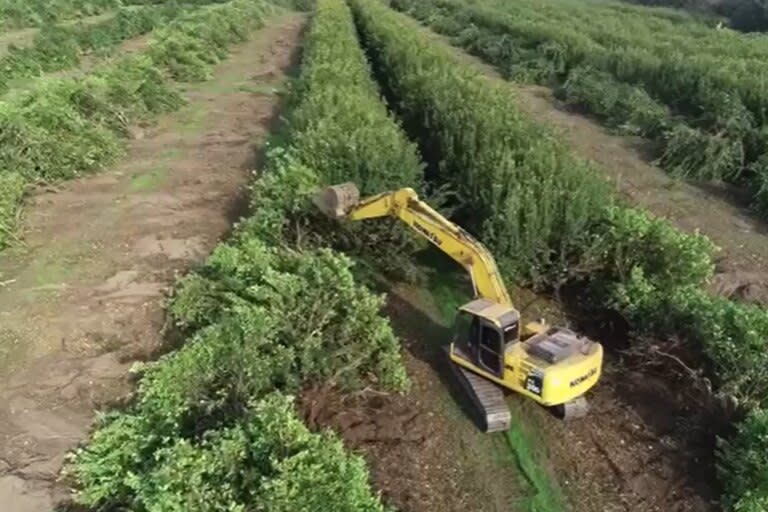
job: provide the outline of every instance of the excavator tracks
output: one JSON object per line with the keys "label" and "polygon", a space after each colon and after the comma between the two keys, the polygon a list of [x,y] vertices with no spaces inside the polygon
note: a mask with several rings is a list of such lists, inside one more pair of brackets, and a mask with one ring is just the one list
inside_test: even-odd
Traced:
{"label": "excavator tracks", "polygon": [[457,379],[467,395],[471,400],[475,409],[479,412],[483,430],[489,433],[493,432],[506,431],[511,423],[511,413],[504,399],[504,393],[500,387],[449,360],[448,363],[451,367]]}

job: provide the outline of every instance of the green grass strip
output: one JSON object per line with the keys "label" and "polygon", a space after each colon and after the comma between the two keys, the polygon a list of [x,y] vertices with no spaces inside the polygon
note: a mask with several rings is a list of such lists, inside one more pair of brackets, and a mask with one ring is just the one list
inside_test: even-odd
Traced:
{"label": "green grass strip", "polygon": [[[517,407],[512,407],[512,420],[510,429],[504,434],[511,455],[525,480],[528,496],[520,504],[528,512],[561,512],[565,510],[567,501],[555,478],[545,469],[542,455],[535,439],[523,426],[524,418],[521,413],[516,414]],[[458,307],[471,300],[471,292],[465,279],[465,275],[457,273],[453,263],[430,251],[423,256],[434,270],[429,279],[429,289],[444,326],[449,328],[453,325]]]}
{"label": "green grass strip", "polygon": [[566,510],[566,500],[558,484],[546,470],[541,463],[541,457],[535,449],[536,441],[520,427],[519,423],[523,418],[513,416],[512,425],[505,435],[510,448],[520,469],[533,492],[524,504],[527,512],[561,512]]}

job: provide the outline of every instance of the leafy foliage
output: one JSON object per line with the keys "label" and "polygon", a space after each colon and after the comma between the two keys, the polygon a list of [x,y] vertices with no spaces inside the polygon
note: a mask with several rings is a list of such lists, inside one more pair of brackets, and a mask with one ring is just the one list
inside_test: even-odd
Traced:
{"label": "leafy foliage", "polygon": [[[176,3],[176,0],[171,0],[170,2],[167,0],[122,0],[122,4],[128,6],[135,5],[133,6],[144,5],[155,5],[167,3]],[[201,5],[207,5],[225,3],[232,0],[186,0],[181,4],[194,6]],[[280,2],[273,2],[277,4]]]}
{"label": "leafy foliage", "polygon": [[209,78],[212,66],[227,56],[229,47],[233,44],[245,40],[251,30],[263,26],[263,19],[274,9],[269,2],[262,1],[234,0],[225,4],[217,4],[200,8],[173,21],[167,26],[156,32],[150,44],[149,54],[155,63],[169,72],[174,79],[184,81],[201,81]]}
{"label": "leafy foliage", "polygon": [[[355,286],[348,259],[322,249],[316,252],[294,254],[286,250],[276,252],[269,249],[259,240],[242,237],[237,247],[221,246],[212,255],[204,272],[190,277],[191,283],[182,280],[178,297],[172,302],[171,311],[182,325],[199,328],[233,315],[245,322],[250,315],[266,310],[280,319],[281,326],[276,330],[274,346],[296,344],[302,362],[288,373],[330,382],[355,384],[365,375],[377,375],[386,387],[399,388],[404,386],[405,378],[397,358],[390,360],[388,355],[397,354],[397,345],[389,328],[376,314],[382,304],[380,299]],[[290,377],[287,373],[278,379],[285,383]]]}
{"label": "leafy foliage", "polygon": [[64,70],[78,65],[83,54],[90,53],[107,54],[123,41],[147,33],[164,24],[179,14],[181,10],[177,5],[136,9],[126,8],[120,9],[115,16],[97,24],[57,25],[44,26],[36,35],[33,43],[30,47],[19,48],[11,45],[6,55],[0,58],[0,67],[4,72],[0,78],[0,90],[4,91],[13,85],[14,80],[36,76],[49,72]]}
{"label": "leafy foliage", "polygon": [[[7,172],[5,173],[0,173],[0,219],[9,219],[13,220],[17,214],[18,208],[26,188],[26,182],[22,175],[15,173]],[[0,242],[13,237],[12,228],[9,221],[5,223],[0,223]]]}
{"label": "leafy foliage", "polygon": [[[768,109],[768,93],[764,85],[766,79],[758,64],[768,56],[768,46],[759,38],[747,38],[728,31],[716,31],[692,19],[669,17],[667,11],[657,11],[608,2],[563,0],[508,2],[501,0],[480,0],[468,3],[457,0],[391,0],[393,5],[452,38],[453,43],[465,48],[495,65],[507,76],[518,81],[533,81],[555,86],[559,97],[604,119],[607,124],[623,131],[649,137],[657,143],[660,165],[679,176],[698,179],[720,179],[747,186],[756,192],[760,189],[762,177],[755,165],[768,150],[762,142]],[[756,196],[756,206],[762,209],[763,202]]]}
{"label": "leafy foliage", "polygon": [[698,177],[708,179],[730,179],[738,177],[742,171],[745,156],[743,146],[732,139],[718,135],[709,135],[681,124],[664,134],[667,141],[666,148],[658,161],[673,174],[685,177],[691,174],[694,169]]}
{"label": "leafy foliage", "polygon": [[6,30],[39,26],[63,20],[100,14],[120,6],[120,0],[0,0],[0,29]]}
{"label": "leafy foliage", "polygon": [[272,0],[273,4],[281,6],[299,11],[312,11],[314,7],[316,2],[313,0]]}
{"label": "leafy foliage", "polygon": [[572,70],[563,84],[557,91],[557,95],[568,104],[580,107],[606,120],[608,124],[624,133],[652,137],[657,136],[665,131],[669,122],[669,113],[666,107],[653,99],[643,90],[615,80],[610,74],[587,67],[580,67]]}
{"label": "leafy foliage", "polygon": [[233,424],[217,430],[212,430],[195,440],[175,438],[154,453],[153,467],[142,477],[138,474],[114,474],[113,463],[131,458],[126,450],[141,442],[136,426],[143,423],[144,417],[125,415],[97,431],[91,445],[77,453],[77,477],[86,482],[88,491],[80,496],[82,502],[88,504],[107,503],[117,487],[127,491],[122,505],[137,511],[165,510],[190,512],[217,511],[226,512],[251,510],[264,512],[330,510],[342,512],[384,512],[380,499],[370,492],[365,464],[361,457],[347,454],[340,441],[329,434],[311,434],[296,416],[291,399],[279,393],[272,393],[251,403],[247,412]]}
{"label": "leafy foliage", "polygon": [[702,288],[712,276],[714,268],[712,256],[716,248],[709,239],[697,233],[689,235],[683,234],[666,221],[652,216],[648,213],[639,209],[622,207],[612,207],[609,211],[608,221],[602,232],[602,248],[599,278],[613,282],[625,282],[631,278],[632,272],[639,270],[659,288],[668,289],[690,286]]}
{"label": "leafy foliage", "polygon": [[721,442],[719,447],[720,459],[719,470],[726,484],[725,495],[725,505],[735,512],[760,512],[768,509],[768,412],[764,409],[754,409],[739,426],[738,433],[730,440],[726,442]]}
{"label": "leafy foliage", "polygon": [[[369,385],[400,391],[409,385],[399,354],[399,345],[386,319],[378,314],[383,300],[354,282],[350,259],[328,249],[297,250],[295,238],[286,236],[286,224],[293,224],[309,206],[309,197],[319,182],[318,172],[306,165],[301,151],[294,145],[269,151],[266,174],[253,185],[254,214],[239,225],[231,241],[218,247],[201,270],[182,279],[170,306],[170,314],[191,339],[180,349],[145,367],[135,403],[126,411],[106,415],[88,445],[75,453],[71,472],[79,484],[78,502],[101,509],[204,511],[311,511],[318,510],[383,512],[385,507],[369,487],[367,470],[361,458],[346,454],[340,441],[330,434],[311,434],[297,417],[287,395],[312,382],[329,382],[351,389]],[[309,39],[304,69],[314,69],[306,59],[326,59],[329,54],[323,45],[351,46],[359,51],[348,12],[341,0],[321,0]],[[298,87],[292,102],[297,105],[320,89]],[[328,143],[335,143],[341,132],[329,129]],[[329,37],[328,25],[336,29],[334,38]],[[346,12],[346,24],[336,22]]]}

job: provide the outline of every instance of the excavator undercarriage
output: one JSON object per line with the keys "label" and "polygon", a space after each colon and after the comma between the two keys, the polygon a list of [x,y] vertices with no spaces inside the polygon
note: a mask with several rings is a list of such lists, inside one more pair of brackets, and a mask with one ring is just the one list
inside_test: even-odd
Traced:
{"label": "excavator undercarriage", "polygon": [[505,399],[503,389],[499,386],[485,379],[463,367],[452,362],[450,357],[448,348],[445,352],[451,369],[457,382],[472,403],[474,409],[478,415],[481,430],[489,433],[508,430],[511,423],[511,414]]}

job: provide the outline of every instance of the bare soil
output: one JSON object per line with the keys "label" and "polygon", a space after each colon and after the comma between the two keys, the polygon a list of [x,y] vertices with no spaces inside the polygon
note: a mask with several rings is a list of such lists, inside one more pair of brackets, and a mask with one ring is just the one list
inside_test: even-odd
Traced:
{"label": "bare soil", "polygon": [[712,418],[711,411],[688,395],[685,383],[671,383],[669,379],[623,366],[617,361],[610,361],[604,367],[604,374],[598,386],[589,394],[590,412],[586,418],[567,422],[559,421],[537,405],[514,397],[512,405],[537,434],[547,451],[556,476],[569,497],[573,511],[588,512],[599,510],[609,512],[718,512],[718,490],[711,484],[714,450],[711,431],[706,421]]}
{"label": "bare soil", "polygon": [[525,499],[524,483],[502,435],[487,435],[480,432],[472,421],[467,420],[450,381],[448,363],[438,350],[440,341],[445,341],[446,331],[397,294],[391,294],[386,311],[405,346],[404,360],[413,388],[405,395],[390,395],[368,390],[352,395],[344,395],[329,389],[313,389],[304,391],[299,405],[308,426],[313,429],[329,428],[339,433],[348,447],[364,456],[370,468],[374,488],[381,491],[385,502],[403,512],[465,512],[470,511],[497,512],[524,511],[517,505]]}
{"label": "bare soil", "polygon": [[382,493],[384,501],[402,511],[427,511],[458,510],[459,505],[468,510],[465,493],[457,486],[455,466],[438,450],[442,433],[437,431],[438,423],[414,395],[390,395],[368,390],[352,395],[345,395],[335,389],[309,389],[302,393],[300,407],[307,426],[313,430],[331,429],[340,434],[348,448],[363,455],[370,466],[373,487]]}
{"label": "bare soil", "polygon": [[304,16],[288,15],[275,19],[217,67],[213,81],[185,88],[189,104],[182,111],[162,118],[156,126],[137,128],[124,163],[104,173],[38,190],[27,200],[23,222],[23,244],[0,255],[0,480],[0,504],[14,512],[47,512],[68,492],[56,480],[66,453],[87,435],[95,410],[126,396],[131,390],[128,371],[132,361],[151,357],[163,348],[164,306],[166,293],[178,275],[203,260],[243,211],[248,170],[258,167],[257,150],[276,121],[281,97],[278,90],[296,61]]}
{"label": "bare soil", "polygon": [[[651,372],[634,370],[612,358],[605,366],[603,379],[588,396],[591,409],[587,418],[564,422],[533,402],[509,392],[508,403],[518,428],[535,443],[531,446],[540,467],[564,492],[569,512],[713,512],[720,510],[716,501],[719,492],[712,485],[712,432],[719,426],[711,422],[713,411],[703,406],[684,384]],[[422,289],[399,285],[391,296],[389,314],[400,336],[404,337],[408,348],[409,374],[417,384],[414,393],[422,404],[442,404],[434,409],[433,425],[446,425],[438,430],[446,447],[439,452],[443,456],[467,461],[457,467],[458,484],[467,494],[469,507],[460,510],[529,511],[525,498],[535,491],[527,486],[511,448],[501,434],[483,434],[478,431],[473,411],[446,366],[441,348],[450,339],[451,331],[440,319],[440,304]],[[533,303],[525,315],[535,318],[543,316],[554,322],[563,322],[562,315],[554,303],[517,291],[518,303]],[[449,510],[455,498],[444,505]]]}

